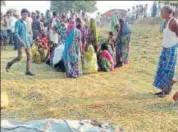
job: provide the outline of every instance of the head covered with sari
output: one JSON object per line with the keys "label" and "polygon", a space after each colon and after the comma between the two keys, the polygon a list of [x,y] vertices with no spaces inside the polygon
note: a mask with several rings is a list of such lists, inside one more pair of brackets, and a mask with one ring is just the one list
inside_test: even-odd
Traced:
{"label": "head covered with sari", "polygon": [[114,60],[112,56],[111,55],[108,50],[109,48],[107,43],[103,43],[101,46],[102,53],[101,51],[100,56],[102,58],[104,58],[104,62],[102,62],[101,66],[102,64],[104,68],[105,67],[107,69],[105,66],[107,66],[104,64],[107,64],[109,69],[112,71],[114,68]]}
{"label": "head covered with sari", "polygon": [[69,48],[70,48],[70,46],[72,43],[74,39],[74,29],[76,28],[76,24],[74,19],[71,19],[69,22],[69,23],[66,33],[65,47],[63,56],[63,60],[66,61]]}
{"label": "head covered with sari", "polygon": [[[92,17],[90,20],[89,29],[90,33],[94,33],[92,34],[95,36],[93,36],[96,44],[98,41],[98,37],[97,26],[95,21]],[[90,34],[90,35],[91,35],[91,34]]]}
{"label": "head covered with sari", "polygon": [[67,30],[67,36],[71,33],[74,28],[76,28],[76,23],[74,19],[71,19],[69,22],[69,24]]}
{"label": "head covered with sari", "polygon": [[89,45],[87,51],[86,53],[85,51],[84,57],[85,59],[91,61],[89,60],[93,60],[92,59],[95,54],[95,51],[93,46],[91,45]]}
{"label": "head covered with sari", "polygon": [[97,59],[95,51],[93,46],[91,45],[89,45],[87,50],[88,51],[84,53],[84,59],[83,72],[86,73],[93,73],[98,71]]}
{"label": "head covered with sari", "polygon": [[111,26],[111,30],[112,32],[116,31],[115,26],[119,24],[118,15],[117,17],[117,12],[114,12],[111,18],[111,24],[110,22]]}

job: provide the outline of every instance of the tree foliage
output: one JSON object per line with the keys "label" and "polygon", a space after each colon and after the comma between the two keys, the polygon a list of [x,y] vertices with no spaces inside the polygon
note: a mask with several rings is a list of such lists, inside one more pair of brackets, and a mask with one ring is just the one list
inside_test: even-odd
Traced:
{"label": "tree foliage", "polygon": [[1,1],[1,6],[6,6],[6,2],[2,0]]}
{"label": "tree foliage", "polygon": [[169,4],[173,3],[178,4],[178,1],[174,0],[176,1],[172,1],[166,0],[168,1],[158,1],[161,3],[169,3]]}
{"label": "tree foliage", "polygon": [[85,10],[83,11],[91,13],[93,12],[97,9],[96,6],[96,1],[51,1],[51,9],[52,11],[56,11],[60,13],[67,13],[69,11],[74,11]]}

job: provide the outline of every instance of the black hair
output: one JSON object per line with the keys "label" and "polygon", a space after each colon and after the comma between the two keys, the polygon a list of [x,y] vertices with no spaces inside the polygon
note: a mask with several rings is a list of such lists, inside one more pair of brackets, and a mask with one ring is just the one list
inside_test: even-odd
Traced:
{"label": "black hair", "polygon": [[113,32],[109,32],[109,35],[113,36],[114,35]]}
{"label": "black hair", "polygon": [[102,43],[101,46],[101,50],[108,50],[108,44],[106,43]]}
{"label": "black hair", "polygon": [[43,31],[41,34],[42,37],[46,37],[45,33]]}
{"label": "black hair", "polygon": [[81,19],[80,18],[76,18],[76,22],[77,22],[81,23]]}
{"label": "black hair", "polygon": [[26,9],[22,9],[21,11],[21,15],[24,13],[28,13],[29,15],[29,11]]}
{"label": "black hair", "polygon": [[165,9],[168,13],[168,14],[172,14],[173,12],[173,10],[171,6],[165,6],[161,9]]}
{"label": "black hair", "polygon": [[56,17],[57,13],[55,12],[53,12],[53,17]]}
{"label": "black hair", "polygon": [[38,15],[37,14],[36,19],[39,19],[41,17]]}
{"label": "black hair", "polygon": [[122,27],[123,23],[124,25],[124,20],[123,19],[119,19],[120,26]]}
{"label": "black hair", "polygon": [[63,14],[61,18],[64,19],[67,17]]}

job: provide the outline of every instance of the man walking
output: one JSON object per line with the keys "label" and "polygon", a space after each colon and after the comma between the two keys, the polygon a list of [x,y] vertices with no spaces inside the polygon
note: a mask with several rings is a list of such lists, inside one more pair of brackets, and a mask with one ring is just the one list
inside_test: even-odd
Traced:
{"label": "man walking", "polygon": [[26,75],[33,76],[35,76],[35,74],[34,74],[30,71],[31,63],[31,52],[30,50],[31,46],[28,40],[27,28],[26,24],[27,26],[26,20],[28,16],[29,12],[27,9],[22,9],[21,13],[22,19],[20,19],[16,22],[15,27],[15,35],[18,41],[18,56],[11,61],[7,63],[6,67],[6,71],[8,72],[11,66],[15,63],[21,60],[22,58],[22,49],[24,46],[27,58],[26,69]]}

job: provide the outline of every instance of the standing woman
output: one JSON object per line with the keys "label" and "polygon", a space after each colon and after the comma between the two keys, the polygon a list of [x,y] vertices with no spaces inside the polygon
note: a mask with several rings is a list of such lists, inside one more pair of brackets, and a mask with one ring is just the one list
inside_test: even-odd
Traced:
{"label": "standing woman", "polygon": [[109,31],[115,32],[116,30],[115,31],[115,26],[119,24],[119,21],[117,16],[117,12],[114,12],[114,14],[112,16],[110,24],[111,28],[111,30]]}
{"label": "standing woman", "polygon": [[129,55],[130,47],[130,46],[131,30],[128,24],[129,23],[124,22],[123,19],[120,19],[119,21],[120,25],[119,28],[118,26],[119,30],[116,42],[116,56],[117,64],[118,66],[122,66],[124,64],[128,64]]}
{"label": "standing woman", "polygon": [[74,19],[71,19],[69,23],[69,25],[67,31],[67,36],[65,44],[64,54],[63,55],[63,59],[65,67],[67,77],[76,78],[82,76],[82,69],[81,52],[81,31],[76,28],[76,24]]}
{"label": "standing woman", "polygon": [[176,77],[176,72],[178,61],[178,20],[172,16],[173,12],[173,11],[170,6],[166,6],[162,8],[161,13],[161,17],[165,19],[167,22],[166,28],[164,29],[163,34],[163,47],[158,65],[158,69],[157,70],[155,79],[153,85],[157,88],[161,90],[161,92],[154,94],[157,95],[160,97],[164,97],[169,94],[172,90],[173,85],[175,84],[177,80]]}
{"label": "standing woman", "polygon": [[[94,47],[96,53],[97,51],[97,47],[98,49],[97,45],[98,41],[98,37],[97,26],[95,21],[92,17],[92,19],[90,19],[89,33],[89,39],[88,37],[89,41],[88,39],[88,44],[92,44]],[[87,46],[86,49],[88,48]]]}

